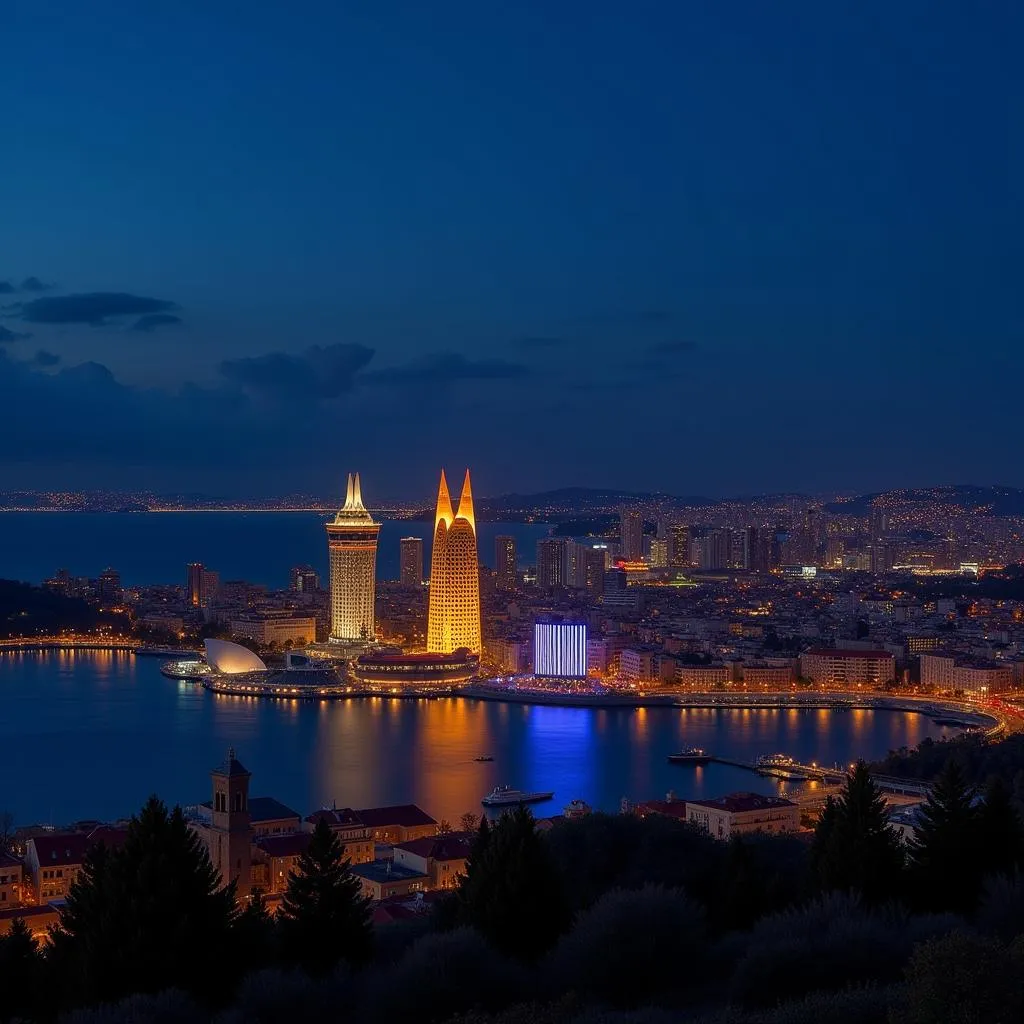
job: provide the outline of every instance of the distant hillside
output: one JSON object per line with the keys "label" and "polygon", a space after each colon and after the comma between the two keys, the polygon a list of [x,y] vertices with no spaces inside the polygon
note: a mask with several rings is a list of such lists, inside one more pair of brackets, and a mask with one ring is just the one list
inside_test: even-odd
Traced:
{"label": "distant hillside", "polygon": [[984,510],[995,516],[1024,516],[1024,490],[1005,486],[951,485],[940,487],[897,490],[861,495],[847,501],[831,503],[825,506],[826,511],[837,514],[863,516],[869,515],[875,501],[882,497],[887,504],[896,501],[927,504],[945,504],[969,511],[980,512]]}

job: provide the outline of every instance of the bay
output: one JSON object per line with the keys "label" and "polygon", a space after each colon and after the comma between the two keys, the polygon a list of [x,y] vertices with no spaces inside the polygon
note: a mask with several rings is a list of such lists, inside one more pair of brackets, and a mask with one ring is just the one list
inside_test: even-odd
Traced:
{"label": "bay", "polygon": [[[581,798],[595,808],[616,811],[622,799],[713,797],[736,791],[791,793],[800,789],[721,764],[698,768],[668,765],[666,755],[690,744],[720,755],[748,759],[778,751],[826,764],[881,756],[891,749],[948,733],[921,714],[875,710],[603,709],[532,706],[453,698],[434,700],[367,699],[315,703],[220,696],[161,676],[158,660],[125,653],[56,651],[0,653],[0,809],[11,809],[18,822],[66,823],[83,818],[113,819],[134,812],[153,791],[170,803],[191,804],[209,798],[209,772],[231,745],[253,774],[252,793],[276,797],[304,814],[323,805],[363,807],[414,802],[438,818],[456,819],[466,811],[480,812],[480,799],[497,784],[555,792],[555,800],[536,807],[537,815],[557,814],[572,799]],[[486,752],[495,761],[478,764],[472,759]]]}
{"label": "bay", "polygon": [[[307,563],[319,571],[326,587],[328,568],[326,531],[327,514],[300,512],[175,512],[164,513],[0,512],[0,578],[39,583],[64,567],[74,576],[96,578],[108,565],[119,571],[124,585],[184,583],[186,563],[200,561],[219,573],[222,580],[242,579],[279,590],[288,586],[290,568]],[[423,538],[426,570],[429,574],[433,522],[420,520],[383,520],[379,536],[377,574],[379,580],[399,578],[399,541],[405,535]],[[521,566],[534,563],[536,541],[549,533],[548,525],[479,521],[478,546],[481,564],[494,567],[494,537],[505,534],[516,537]]]}

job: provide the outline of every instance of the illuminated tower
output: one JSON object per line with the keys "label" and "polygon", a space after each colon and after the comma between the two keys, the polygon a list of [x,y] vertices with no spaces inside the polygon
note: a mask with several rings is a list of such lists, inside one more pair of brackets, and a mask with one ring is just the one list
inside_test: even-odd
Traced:
{"label": "illuminated tower", "polygon": [[330,563],[331,618],[330,641],[337,642],[374,641],[375,567],[379,524],[374,522],[362,503],[359,473],[348,476],[345,505],[327,525]]}
{"label": "illuminated tower", "polygon": [[445,475],[442,470],[435,520],[435,529],[431,563],[427,641],[427,652],[432,653],[450,653],[463,647],[478,655],[481,650],[481,619],[479,589],[479,572],[474,514],[469,471],[467,470],[457,512],[453,512]]}

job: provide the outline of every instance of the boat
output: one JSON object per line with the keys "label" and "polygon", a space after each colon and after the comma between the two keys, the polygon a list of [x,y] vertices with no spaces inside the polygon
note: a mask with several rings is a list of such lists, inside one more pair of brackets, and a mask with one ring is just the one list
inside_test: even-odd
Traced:
{"label": "boat", "polygon": [[497,806],[516,806],[550,800],[554,797],[554,792],[526,792],[507,786],[497,786],[493,791],[482,799],[481,804],[488,807]]}
{"label": "boat", "polygon": [[776,753],[761,756],[755,761],[758,768],[787,768],[797,764],[796,760],[791,756],[781,753]]}
{"label": "boat", "polygon": [[679,752],[666,756],[669,763],[700,766],[708,764],[712,756],[702,748],[694,747],[688,747]]}
{"label": "boat", "polygon": [[474,761],[479,762],[491,762],[495,759],[490,755],[481,755],[474,758]]}

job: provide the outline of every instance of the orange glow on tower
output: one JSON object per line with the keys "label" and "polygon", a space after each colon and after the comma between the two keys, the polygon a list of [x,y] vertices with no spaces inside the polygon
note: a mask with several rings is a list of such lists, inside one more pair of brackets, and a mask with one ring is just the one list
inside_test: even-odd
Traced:
{"label": "orange glow on tower", "polygon": [[469,471],[467,470],[457,513],[453,512],[445,475],[442,470],[435,521],[435,532],[431,563],[427,640],[427,652],[449,654],[464,647],[476,655],[481,652],[481,619],[479,589],[479,572],[475,520]]}

